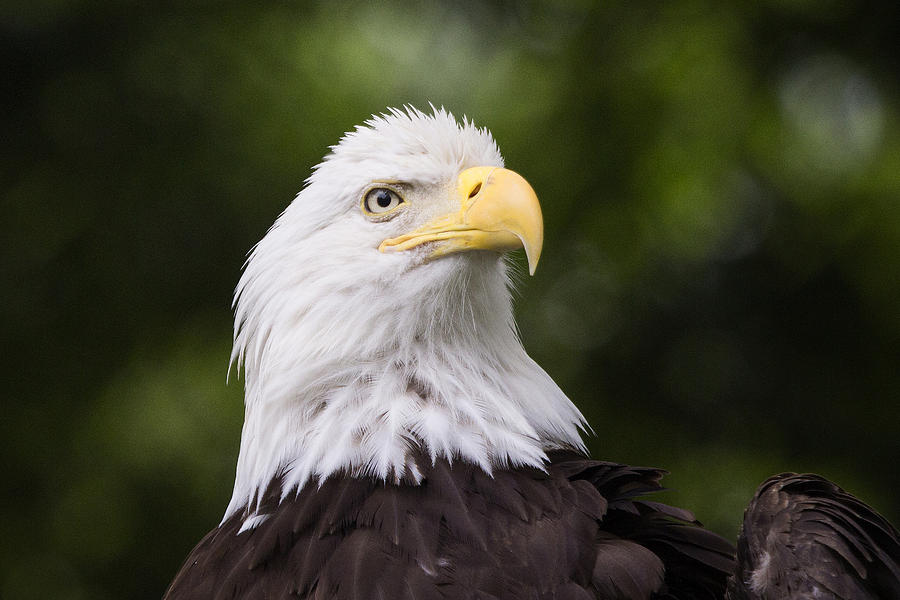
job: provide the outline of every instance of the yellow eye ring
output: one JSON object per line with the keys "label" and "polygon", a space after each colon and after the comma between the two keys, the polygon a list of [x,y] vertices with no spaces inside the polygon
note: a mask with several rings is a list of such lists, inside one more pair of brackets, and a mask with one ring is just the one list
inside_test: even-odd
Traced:
{"label": "yellow eye ring", "polygon": [[370,216],[381,217],[393,213],[406,202],[397,191],[387,187],[380,186],[371,188],[364,194],[361,205],[364,212]]}

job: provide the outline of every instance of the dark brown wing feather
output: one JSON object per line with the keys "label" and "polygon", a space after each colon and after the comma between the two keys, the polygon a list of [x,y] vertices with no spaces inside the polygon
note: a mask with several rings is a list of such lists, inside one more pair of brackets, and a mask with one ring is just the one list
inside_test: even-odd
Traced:
{"label": "dark brown wing feather", "polygon": [[732,566],[732,548],[720,538],[700,527],[689,512],[639,498],[658,489],[662,471],[588,460],[574,453],[554,452],[546,471],[524,468],[499,471],[490,476],[471,464],[420,459],[421,471],[427,474],[421,485],[388,485],[369,479],[336,477],[308,486],[281,502],[281,482],[273,481],[258,510],[269,517],[254,529],[239,533],[243,515],[233,516],[205,537],[191,553],[165,596],[170,600],[209,598],[269,598],[425,600],[458,598],[560,600],[678,598],[720,598]]}
{"label": "dark brown wing feather", "polygon": [[[665,472],[658,469],[642,468],[582,459],[568,461],[562,465],[571,479],[590,481],[607,501],[609,507],[602,522],[604,532],[640,546],[650,553],[633,551],[629,554],[642,568],[618,569],[601,563],[602,549],[598,553],[598,567],[595,571],[595,578],[613,577],[612,582],[617,594],[607,587],[602,587],[602,597],[626,598],[645,597],[644,590],[653,588],[660,575],[659,566],[648,557],[651,553],[663,567],[664,584],[657,588],[655,598],[721,598],[724,593],[726,578],[734,564],[734,548],[721,537],[703,528],[689,511],[642,499],[643,495],[663,489],[658,484]],[[628,577],[637,573],[642,578],[637,589],[632,585]],[[584,468],[574,468],[580,463]]]}
{"label": "dark brown wing feather", "polygon": [[804,598],[830,600],[858,600],[900,598],[900,536],[891,524],[867,505],[819,475],[786,473],[772,477],[761,485],[746,511],[738,547],[738,562],[734,578],[729,583],[728,597],[733,600]]}

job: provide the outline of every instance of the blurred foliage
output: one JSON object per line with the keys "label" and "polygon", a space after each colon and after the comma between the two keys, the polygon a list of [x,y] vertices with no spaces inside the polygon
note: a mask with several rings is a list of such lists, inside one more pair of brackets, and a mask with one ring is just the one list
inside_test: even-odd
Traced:
{"label": "blurred foliage", "polygon": [[0,6],[3,105],[1,186],[6,227],[0,286],[5,396],[0,432],[4,477],[0,594],[4,598],[158,598],[193,544],[217,523],[229,498],[242,418],[240,381],[225,385],[230,339],[230,297],[245,253],[297,192],[311,168],[344,131],[389,106],[434,102],[492,129],[510,165],[534,183],[545,209],[547,243],[537,276],[521,282],[517,313],[527,348],[582,408],[597,433],[590,444],[596,457],[670,468],[668,501],[691,508],[714,529],[734,537],[745,504],[762,478],[783,470],[820,471],[896,520],[900,495],[900,309],[900,88],[900,9],[896,3],[809,1],[635,3],[520,1],[454,3],[174,4],[164,8],[131,2],[46,0]]}

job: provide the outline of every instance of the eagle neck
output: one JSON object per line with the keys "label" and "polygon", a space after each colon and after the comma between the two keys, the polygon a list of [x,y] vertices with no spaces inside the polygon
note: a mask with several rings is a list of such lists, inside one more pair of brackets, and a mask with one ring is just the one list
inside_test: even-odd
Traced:
{"label": "eagle neck", "polygon": [[[412,304],[398,319],[387,313],[359,321],[349,302],[347,312],[316,315],[317,310],[337,311],[339,303],[308,307],[302,320],[290,313],[244,330],[254,334],[236,338],[236,351],[244,357],[245,417],[234,491],[225,519],[242,510],[251,521],[258,501],[271,482],[280,479],[284,498],[310,481],[322,482],[332,476],[373,477],[391,484],[420,482],[423,478],[416,456],[472,463],[488,473],[496,469],[524,466],[543,467],[548,449],[583,448],[579,430],[584,426],[581,414],[546,373],[526,353],[515,331],[508,289],[504,286],[476,294],[433,294],[434,298],[456,298],[452,305]],[[331,330],[326,338],[309,328],[308,323],[328,323]],[[472,296],[492,301],[490,305],[473,304]],[[481,284],[471,275],[467,284]]]}

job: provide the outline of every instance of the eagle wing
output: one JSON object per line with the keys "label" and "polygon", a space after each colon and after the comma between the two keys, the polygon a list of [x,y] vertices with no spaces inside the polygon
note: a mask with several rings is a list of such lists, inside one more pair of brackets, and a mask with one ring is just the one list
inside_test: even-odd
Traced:
{"label": "eagle wing", "polygon": [[900,597],[900,536],[890,523],[868,506],[833,483],[817,475],[785,473],[770,478],[761,485],[746,511],[738,546],[738,567],[734,578],[729,584],[729,599],[738,600],[801,598],[862,600]]}

